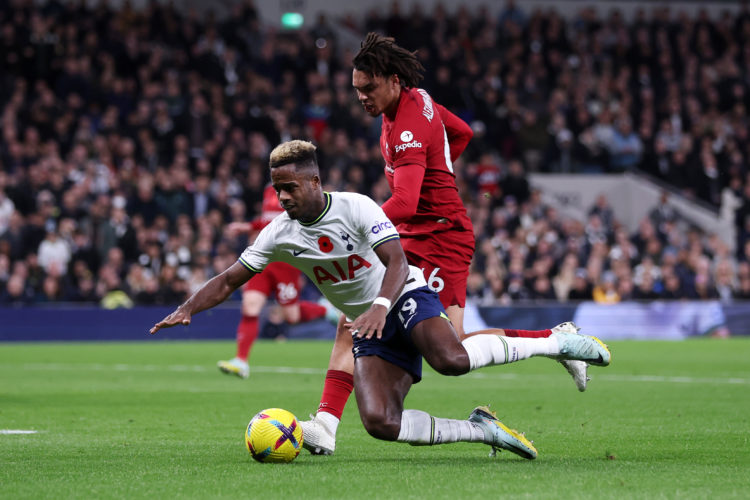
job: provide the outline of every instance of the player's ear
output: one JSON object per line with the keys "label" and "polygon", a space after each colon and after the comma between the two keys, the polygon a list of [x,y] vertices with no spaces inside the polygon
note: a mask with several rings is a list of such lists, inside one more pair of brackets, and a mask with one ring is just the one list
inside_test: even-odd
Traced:
{"label": "player's ear", "polygon": [[400,86],[400,79],[397,73],[390,76],[390,77],[395,85]]}

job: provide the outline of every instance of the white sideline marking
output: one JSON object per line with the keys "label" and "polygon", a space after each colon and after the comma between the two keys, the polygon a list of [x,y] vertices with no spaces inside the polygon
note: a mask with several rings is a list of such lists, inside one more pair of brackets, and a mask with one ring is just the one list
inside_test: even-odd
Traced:
{"label": "white sideline marking", "polygon": [[[156,365],[118,364],[108,365],[102,364],[28,363],[20,365],[22,369],[37,371],[87,370],[92,371],[143,371],[154,372],[158,371],[181,372],[212,372],[216,370],[214,366],[196,365]],[[637,383],[650,382],[657,383],[750,385],[750,378],[714,378],[679,376],[634,375],[615,375],[599,374],[597,369],[592,375],[593,379],[621,382],[633,382]],[[257,373],[273,373],[299,375],[317,375],[326,373],[326,369],[312,368],[288,367],[281,366],[273,367],[251,365],[251,371]],[[540,378],[548,378],[550,375],[521,375],[513,373],[489,373],[475,372],[464,375],[471,378],[513,380]],[[431,372],[424,372],[425,377],[436,376]]]}
{"label": "white sideline marking", "polygon": [[4,429],[0,429],[0,435],[26,434],[35,434],[39,432],[35,430],[24,430]]}

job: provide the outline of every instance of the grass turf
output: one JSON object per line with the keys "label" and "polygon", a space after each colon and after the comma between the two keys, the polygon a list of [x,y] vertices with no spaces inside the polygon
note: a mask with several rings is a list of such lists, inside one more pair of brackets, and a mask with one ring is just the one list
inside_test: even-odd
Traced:
{"label": "grass turf", "polygon": [[268,407],[284,407],[303,419],[317,406],[331,344],[326,342],[256,343],[251,361],[251,378],[245,381],[219,374],[214,362],[233,353],[232,342],[57,343],[0,345],[0,430],[37,430],[37,434],[17,435],[0,434],[0,489],[2,498],[175,498],[285,498],[497,498],[747,498],[750,481],[750,394],[749,339],[714,340],[698,339],[682,342],[612,342],[613,362],[609,368],[592,367],[589,390],[581,395],[560,365],[542,358],[506,366],[489,368],[458,378],[442,377],[427,369],[424,381],[413,388],[405,405],[445,418],[465,418],[476,405],[491,403],[505,424],[526,432],[540,451],[537,461],[527,461],[505,451],[490,459],[486,445],[464,443],[425,448],[377,441],[364,432],[352,397],[339,430],[336,454],[317,458],[304,451],[289,465],[257,464],[244,449],[243,432],[253,413]]}

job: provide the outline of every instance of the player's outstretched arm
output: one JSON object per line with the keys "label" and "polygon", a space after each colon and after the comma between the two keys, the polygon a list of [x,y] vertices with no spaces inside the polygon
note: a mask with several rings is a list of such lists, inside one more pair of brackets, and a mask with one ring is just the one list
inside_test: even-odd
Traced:
{"label": "player's outstretched arm", "polygon": [[[378,296],[386,299],[391,303],[395,303],[400,295],[409,274],[409,269],[406,258],[399,240],[395,239],[387,242],[377,247],[375,251],[382,263],[387,267]],[[375,336],[380,339],[385,325],[388,308],[381,304],[374,304],[353,322],[347,325],[352,332],[357,331],[356,336],[361,337],[371,338]]]}
{"label": "player's outstretched arm", "polygon": [[158,330],[179,325],[190,325],[192,315],[215,306],[228,298],[232,292],[247,281],[255,274],[238,262],[236,262],[222,273],[209,280],[184,303],[178,307],[175,311],[153,326],[150,330],[150,334],[155,334]]}

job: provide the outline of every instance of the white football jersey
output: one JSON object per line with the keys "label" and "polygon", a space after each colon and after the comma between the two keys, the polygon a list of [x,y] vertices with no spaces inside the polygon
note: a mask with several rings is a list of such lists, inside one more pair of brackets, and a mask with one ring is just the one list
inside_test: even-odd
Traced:
{"label": "white football jersey", "polygon": [[[324,193],[326,201],[324,210],[316,220],[308,223],[290,219],[286,211],[276,217],[260,233],[252,246],[247,247],[238,261],[252,272],[261,272],[270,262],[279,261],[288,263],[305,273],[332,305],[344,313],[348,318],[353,319],[367,310],[380,291],[386,269],[374,251],[380,245],[388,241],[399,239],[398,232],[379,206],[370,198],[361,194],[344,192]],[[402,293],[427,284],[420,269],[410,266],[410,274]]]}

